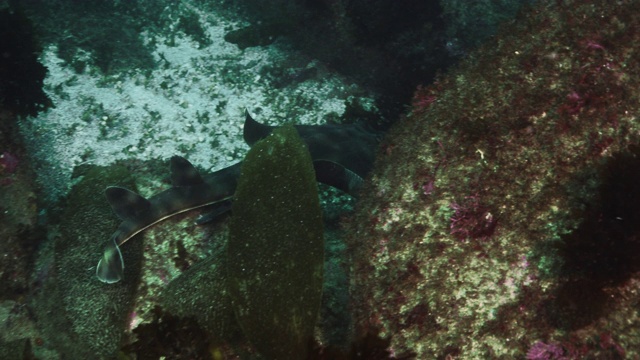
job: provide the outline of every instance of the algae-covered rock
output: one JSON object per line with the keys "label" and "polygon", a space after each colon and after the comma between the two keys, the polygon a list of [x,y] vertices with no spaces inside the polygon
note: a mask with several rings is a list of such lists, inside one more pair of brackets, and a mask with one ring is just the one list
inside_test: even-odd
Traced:
{"label": "algae-covered rock", "polygon": [[[26,292],[29,284],[29,274],[34,250],[42,237],[42,230],[37,223],[38,210],[36,204],[38,200],[34,191],[35,186],[28,163],[13,159],[17,164],[15,169],[8,171],[8,162],[13,155],[6,153],[0,155],[0,254],[8,254],[12,256],[4,256],[0,264],[0,298],[5,299],[17,298]],[[4,140],[0,134],[0,144]]]}
{"label": "algae-covered rock", "polygon": [[234,315],[230,297],[226,288],[225,271],[226,262],[222,254],[214,254],[195,264],[163,289],[160,297],[162,307],[173,315],[184,317],[194,317],[200,326],[208,331],[213,338],[214,345],[228,340],[234,337],[239,331]]}
{"label": "algae-covered rock", "polygon": [[233,206],[228,247],[228,286],[237,320],[245,335],[261,354],[273,359],[305,359],[308,340],[312,337],[322,294],[323,246],[323,227],[314,171],[310,154],[292,126],[285,126],[257,144],[249,151],[244,162]]}
{"label": "algae-covered rock", "polygon": [[125,264],[125,275],[123,281],[117,284],[105,284],[96,279],[95,268],[104,246],[118,225],[118,221],[103,195],[104,189],[111,184],[135,189],[135,186],[125,167],[115,165],[108,167],[88,167],[81,175],[81,180],[72,188],[59,226],[60,234],[55,240],[54,249],[55,265],[36,302],[40,326],[47,342],[51,342],[63,358],[77,359],[84,358],[104,358],[113,356],[119,347],[133,299],[140,271],[142,241],[132,241],[123,246],[123,256]]}
{"label": "algae-covered rock", "polygon": [[348,231],[353,259],[351,290],[356,329],[379,328],[397,353],[415,352],[419,359],[450,358],[468,359],[577,358],[639,358],[640,341],[638,307],[640,248],[640,194],[636,188],[640,178],[640,121],[640,62],[636,61],[640,46],[640,3],[570,0],[552,3],[539,2],[539,7],[512,25],[492,43],[472,54],[454,71],[416,93],[412,112],[390,132]]}
{"label": "algae-covered rock", "polygon": [[31,350],[30,340],[27,339],[17,340],[5,343],[0,342],[0,358],[5,359],[24,359],[26,360],[35,359],[35,358]]}

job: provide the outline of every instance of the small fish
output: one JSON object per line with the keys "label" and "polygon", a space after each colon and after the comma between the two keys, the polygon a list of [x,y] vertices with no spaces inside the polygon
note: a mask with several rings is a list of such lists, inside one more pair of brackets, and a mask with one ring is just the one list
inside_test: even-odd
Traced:
{"label": "small fish", "polygon": [[[195,221],[200,224],[209,221],[230,210],[232,198],[236,188],[241,166],[240,162],[202,177],[195,167],[187,160],[175,155],[170,161],[172,187],[147,199],[129,190],[119,187],[108,187],[105,192],[108,202],[122,222],[107,244],[96,268],[96,275],[101,282],[114,283],[123,279],[124,263],[120,247],[140,232],[172,216],[198,208],[211,207],[211,213],[200,217]],[[349,125],[296,125],[296,129],[311,153],[317,180],[356,196],[366,176],[373,166],[375,152],[381,137],[381,133],[369,130],[359,124]],[[261,124],[254,120],[247,111],[245,115],[245,121],[243,133],[244,140],[251,146],[271,133],[275,127]]]}

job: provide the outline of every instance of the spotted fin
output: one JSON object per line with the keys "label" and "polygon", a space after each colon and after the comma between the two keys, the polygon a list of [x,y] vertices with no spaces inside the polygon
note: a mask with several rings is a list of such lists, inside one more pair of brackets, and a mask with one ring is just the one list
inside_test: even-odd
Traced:
{"label": "spotted fin", "polygon": [[108,243],[98,264],[96,270],[96,277],[103,282],[111,284],[119,281],[122,279],[124,270],[124,264],[121,252],[114,237],[113,240]]}
{"label": "spotted fin", "polygon": [[151,204],[148,200],[132,191],[121,187],[112,186],[105,189],[105,194],[109,203],[116,214],[121,220],[130,220],[138,218],[143,214],[149,211]]}

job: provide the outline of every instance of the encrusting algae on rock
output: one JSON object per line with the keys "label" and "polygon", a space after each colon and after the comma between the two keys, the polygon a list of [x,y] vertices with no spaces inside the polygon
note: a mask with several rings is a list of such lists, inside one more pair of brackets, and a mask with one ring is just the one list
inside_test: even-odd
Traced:
{"label": "encrusting algae on rock", "polygon": [[506,28],[496,40],[468,57],[457,69],[416,92],[412,112],[392,129],[380,151],[376,166],[349,229],[353,250],[352,291],[357,333],[378,327],[397,352],[414,351],[418,358],[506,358],[557,359],[561,357],[640,357],[640,318],[635,310],[640,300],[640,228],[635,224],[640,216],[640,193],[626,179],[640,179],[640,133],[640,64],[637,60],[640,49],[640,1],[574,1],[540,3]]}
{"label": "encrusting algae on rock", "polygon": [[311,156],[307,147],[292,125],[277,128],[268,136],[252,147],[244,160],[233,204],[227,249],[228,288],[237,322],[247,338],[263,356],[274,359],[307,359],[308,342],[312,339],[322,297],[324,254],[324,230],[315,174]]}

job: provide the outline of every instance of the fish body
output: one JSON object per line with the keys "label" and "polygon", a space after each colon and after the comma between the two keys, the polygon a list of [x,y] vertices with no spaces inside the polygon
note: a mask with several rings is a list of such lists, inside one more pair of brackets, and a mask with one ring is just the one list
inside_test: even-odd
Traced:
{"label": "fish body", "polygon": [[[240,171],[240,162],[202,177],[195,167],[187,160],[175,155],[170,162],[172,187],[147,199],[129,190],[118,187],[108,187],[105,192],[107,199],[115,213],[122,221],[106,246],[96,269],[96,275],[101,282],[114,283],[122,279],[124,267],[120,246],[144,230],[172,216],[191,210],[208,206],[213,206],[213,212],[205,220],[230,210],[231,200],[235,192]],[[378,132],[370,131],[359,125],[300,125],[294,126],[308,148],[312,157],[317,180],[355,196],[361,187],[363,180],[372,168],[376,149],[381,136]],[[251,146],[271,133],[275,127],[258,123],[246,111],[243,138]]]}
{"label": "fish body", "polygon": [[[129,190],[118,187],[110,187],[106,189],[105,194],[115,213],[122,221],[104,250],[103,255],[97,266],[96,274],[99,279],[106,283],[113,283],[119,281],[122,277],[124,266],[120,250],[120,246],[144,230],[172,216],[188,211],[212,205],[228,210],[231,198],[235,191],[240,171],[240,162],[231,166],[215,172],[204,177],[197,176],[185,177],[179,182],[173,181],[172,187],[147,199]],[[184,169],[186,163],[195,170],[187,160],[175,155],[171,160],[172,171],[180,171],[176,168]]]}

